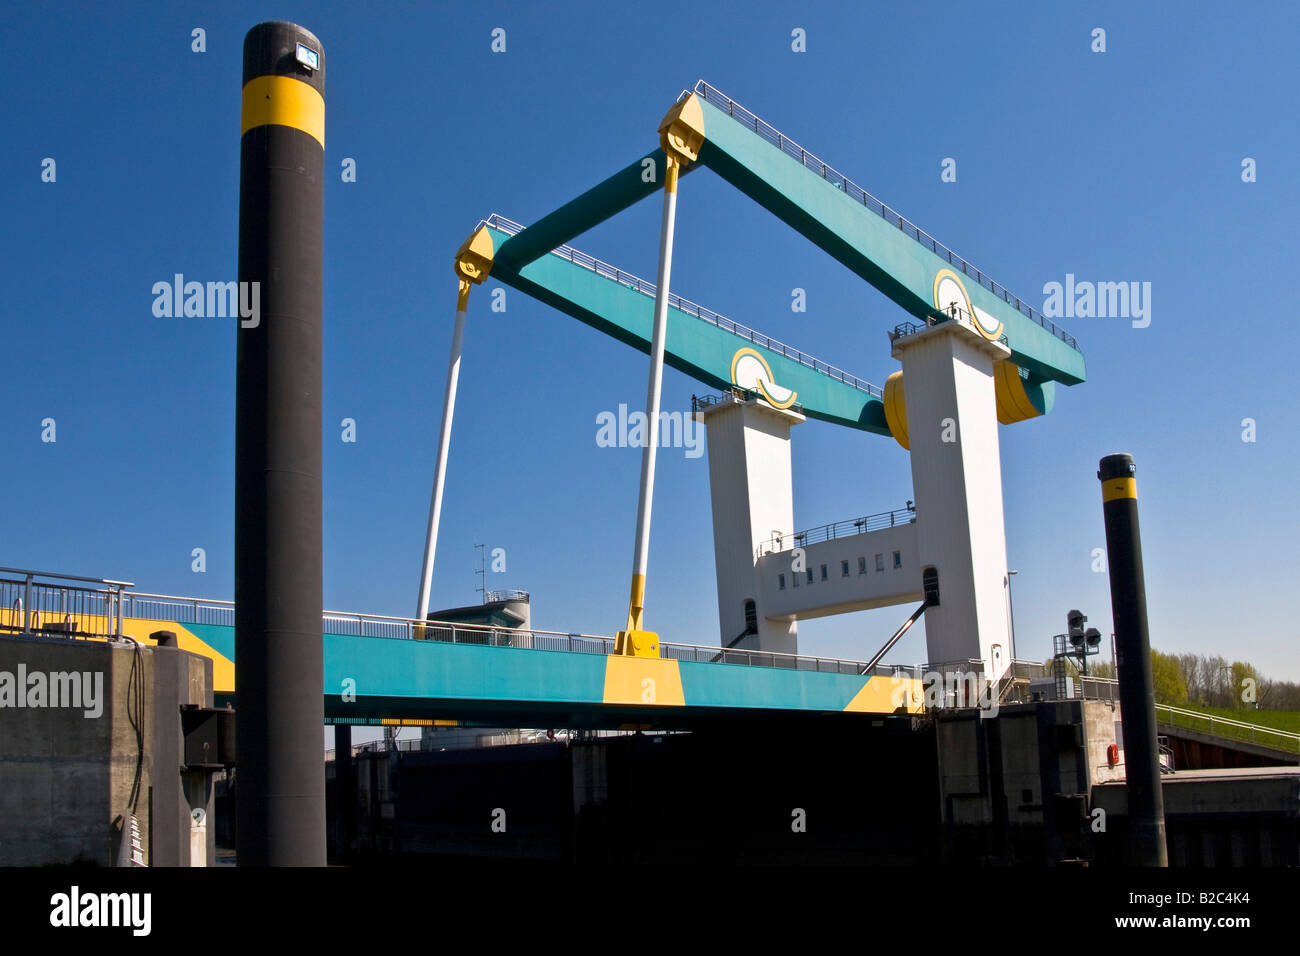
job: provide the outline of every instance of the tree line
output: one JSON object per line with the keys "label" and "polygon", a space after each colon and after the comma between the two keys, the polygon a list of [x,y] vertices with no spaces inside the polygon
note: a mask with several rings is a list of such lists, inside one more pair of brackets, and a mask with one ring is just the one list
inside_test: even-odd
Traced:
{"label": "tree line", "polygon": [[[1221,656],[1164,653],[1154,649],[1151,653],[1154,696],[1157,702],[1171,705],[1231,709],[1300,710],[1300,683],[1272,679],[1261,676],[1256,667],[1248,662],[1230,661]],[[1114,665],[1109,662],[1088,662],[1088,675],[1113,679],[1116,675]],[[1079,673],[1074,661],[1067,658],[1067,670],[1072,676]],[[1051,661],[1047,661],[1045,670],[1051,674]]]}

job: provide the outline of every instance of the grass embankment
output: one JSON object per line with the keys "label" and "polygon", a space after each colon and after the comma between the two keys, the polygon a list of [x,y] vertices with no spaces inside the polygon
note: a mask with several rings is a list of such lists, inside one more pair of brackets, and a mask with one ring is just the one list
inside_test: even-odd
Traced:
{"label": "grass embankment", "polygon": [[1227,724],[1216,720],[1212,723],[1210,718],[1222,718],[1279,730],[1294,734],[1300,734],[1300,711],[1284,711],[1217,708],[1183,705],[1181,709],[1195,711],[1206,716],[1189,717],[1185,714],[1171,714],[1167,711],[1161,711],[1158,704],[1157,720],[1229,738],[1255,742],[1272,748],[1300,754],[1300,741]]}

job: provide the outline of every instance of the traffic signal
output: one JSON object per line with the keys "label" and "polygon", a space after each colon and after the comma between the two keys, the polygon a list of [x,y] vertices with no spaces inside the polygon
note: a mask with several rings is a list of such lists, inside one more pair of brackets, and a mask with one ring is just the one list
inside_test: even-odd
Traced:
{"label": "traffic signal", "polygon": [[1085,634],[1083,626],[1087,619],[1086,615],[1076,609],[1068,612],[1067,617],[1067,633],[1070,644],[1076,648],[1083,648],[1085,640]]}

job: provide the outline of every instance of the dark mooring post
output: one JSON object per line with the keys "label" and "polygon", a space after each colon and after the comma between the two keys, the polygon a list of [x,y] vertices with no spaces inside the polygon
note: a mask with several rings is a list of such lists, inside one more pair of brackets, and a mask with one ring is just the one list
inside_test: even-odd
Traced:
{"label": "dark mooring post", "polygon": [[1121,708],[1128,807],[1131,832],[1131,862],[1137,865],[1159,867],[1168,866],[1162,788],[1159,761],[1146,602],[1138,512],[1134,461],[1129,454],[1114,454],[1101,459],[1097,478],[1101,481]]}
{"label": "dark mooring post", "polygon": [[244,40],[238,280],[242,299],[238,332],[235,557],[237,732],[238,745],[237,858],[239,865],[323,866],[326,862],[323,733],[321,400],[324,56],[320,41],[306,29],[287,22],[267,22],[250,29]]}

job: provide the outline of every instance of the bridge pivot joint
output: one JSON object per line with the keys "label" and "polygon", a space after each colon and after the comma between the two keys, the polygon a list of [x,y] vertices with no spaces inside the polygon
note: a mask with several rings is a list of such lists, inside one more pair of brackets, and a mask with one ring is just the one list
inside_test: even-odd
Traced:
{"label": "bridge pivot joint", "polygon": [[473,285],[481,284],[489,275],[494,263],[494,245],[487,226],[480,226],[462,245],[456,254],[453,266],[458,277],[459,295],[459,310],[464,311],[467,304],[469,292]]}
{"label": "bridge pivot joint", "polygon": [[704,118],[698,95],[694,93],[677,103],[666,113],[659,127],[660,142],[671,167],[674,162],[683,167],[697,160],[700,150],[705,142]]}

